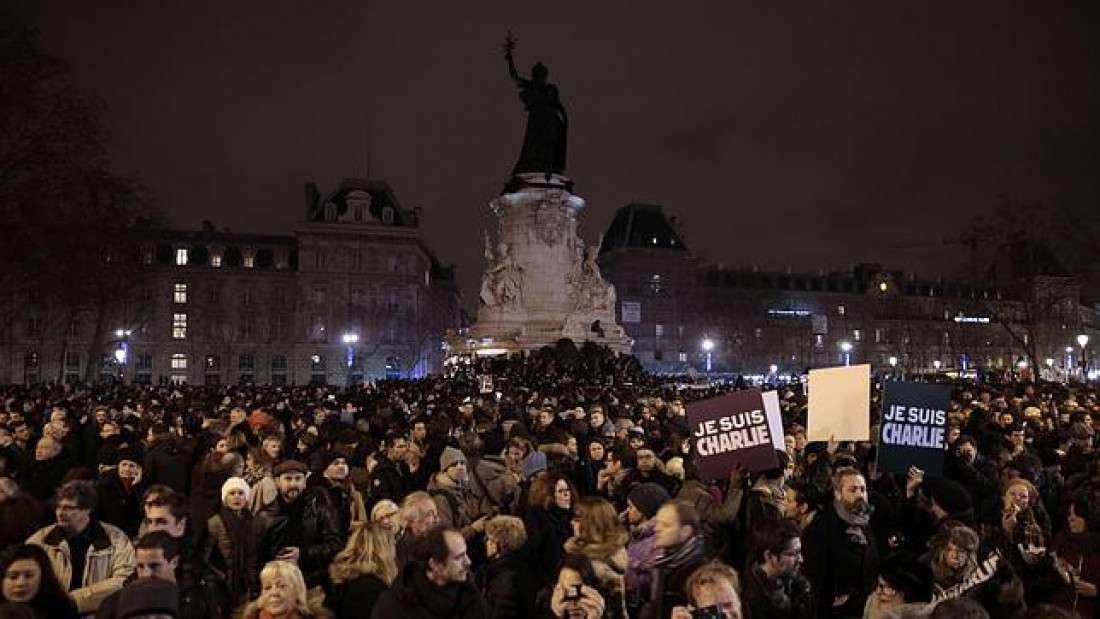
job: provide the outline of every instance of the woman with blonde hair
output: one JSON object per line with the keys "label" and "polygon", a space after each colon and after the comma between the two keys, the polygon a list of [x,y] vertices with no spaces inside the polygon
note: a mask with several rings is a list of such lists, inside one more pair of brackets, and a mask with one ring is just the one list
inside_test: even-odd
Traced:
{"label": "woman with blonde hair", "polygon": [[346,547],[337,554],[329,568],[329,574],[333,585],[325,603],[335,612],[338,618],[369,616],[378,598],[396,578],[398,571],[393,533],[381,523],[372,522],[364,525],[354,525]]}
{"label": "woman with blonde hair", "polygon": [[606,609],[616,616],[626,616],[624,576],[628,565],[626,546],[629,535],[620,523],[614,506],[605,499],[598,497],[585,497],[576,501],[572,520],[574,535],[565,542],[564,549],[566,553],[584,556],[590,560],[602,587],[611,593]]}
{"label": "woman with blonde hair", "polygon": [[371,510],[370,517],[370,522],[374,524],[379,525],[387,529],[394,535],[395,539],[399,536],[403,528],[403,523],[401,519],[399,506],[394,502],[388,499],[384,499],[377,502]]}
{"label": "woman with blonde hair", "polygon": [[320,619],[333,619],[333,614],[323,607],[310,604],[307,599],[307,591],[302,573],[296,565],[289,562],[276,560],[267,563],[260,573],[261,592],[258,599],[249,604],[244,613],[244,619],[298,619],[305,617]]}
{"label": "woman with blonde hair", "polygon": [[960,523],[950,523],[941,528],[940,532],[929,541],[929,557],[934,579],[934,589],[937,593],[942,592],[963,582],[977,570],[979,538],[975,531]]}

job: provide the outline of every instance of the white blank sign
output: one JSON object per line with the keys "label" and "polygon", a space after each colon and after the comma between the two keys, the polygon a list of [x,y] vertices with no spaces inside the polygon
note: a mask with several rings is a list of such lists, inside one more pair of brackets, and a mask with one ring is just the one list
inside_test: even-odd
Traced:
{"label": "white blank sign", "polygon": [[825,368],[809,371],[808,389],[807,441],[870,440],[870,364],[846,367]]}

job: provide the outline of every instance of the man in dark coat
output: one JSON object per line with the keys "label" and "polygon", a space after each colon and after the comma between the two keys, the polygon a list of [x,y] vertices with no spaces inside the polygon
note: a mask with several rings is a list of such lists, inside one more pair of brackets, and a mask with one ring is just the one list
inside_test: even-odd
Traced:
{"label": "man in dark coat", "polygon": [[287,460],[277,465],[272,471],[279,492],[278,497],[255,516],[253,524],[258,558],[250,580],[257,591],[259,584],[259,568],[273,560],[286,560],[298,564],[309,588],[320,586],[326,582],[328,565],[345,544],[339,530],[338,517],[325,492],[306,492],[306,475],[309,471],[305,464],[292,460]]}
{"label": "man in dark coat", "polygon": [[[151,538],[160,531],[166,534],[179,546],[179,554],[173,570],[179,590],[180,617],[193,617],[198,618],[219,617],[229,608],[228,589],[222,577],[203,555],[199,540],[202,523],[192,523],[189,516],[187,499],[183,494],[173,492],[144,505],[146,532],[142,539]],[[141,558],[137,575],[141,577]],[[154,545],[163,545],[157,541],[150,541]],[[141,548],[144,544],[139,540],[137,547]]]}
{"label": "man in dark coat", "polygon": [[405,566],[389,590],[382,594],[375,606],[371,616],[378,619],[397,617],[408,619],[447,617],[459,619],[478,619],[487,616],[485,602],[470,576],[471,562],[468,555],[465,540],[460,532],[449,528],[435,528],[428,532],[420,541],[416,550],[416,559]]}
{"label": "man in dark coat", "polygon": [[641,616],[646,618],[669,619],[675,606],[687,606],[686,584],[689,577],[695,570],[706,562],[699,515],[694,506],[685,502],[673,501],[667,503],[658,510],[655,519],[655,544],[659,550],[654,569],[652,596],[650,602],[642,607]]}
{"label": "man in dark coat", "polygon": [[377,463],[371,474],[365,499],[368,513],[379,500],[388,499],[396,503],[400,504],[411,490],[408,478],[408,471],[405,462],[405,455],[407,451],[407,441],[404,435],[397,431],[391,429],[386,435],[384,441],[384,450],[378,454]]}
{"label": "man in dark coat", "polygon": [[822,510],[805,531],[802,537],[805,560],[804,572],[814,587],[818,617],[861,617],[867,597],[876,585],[878,557],[874,534],[870,526],[871,512],[865,478],[854,468],[846,467],[838,470],[833,476],[834,502]]}
{"label": "man in dark coat", "polygon": [[116,464],[114,468],[105,473],[97,482],[99,519],[117,526],[132,538],[137,536],[143,517],[142,497],[149,484],[141,475],[142,452],[138,445],[125,447],[111,454],[115,462],[107,462],[103,464]]}
{"label": "man in dark coat", "polygon": [[173,436],[167,425],[157,424],[150,429],[151,441],[145,456],[143,471],[145,479],[151,484],[164,484],[176,491],[189,494],[193,451],[193,446],[183,439]]}
{"label": "man in dark coat", "polygon": [[774,519],[759,522],[753,531],[753,541],[749,569],[742,580],[743,600],[752,619],[810,619],[816,616],[812,587],[808,580],[799,573],[802,563],[802,547],[798,527],[792,520]]}

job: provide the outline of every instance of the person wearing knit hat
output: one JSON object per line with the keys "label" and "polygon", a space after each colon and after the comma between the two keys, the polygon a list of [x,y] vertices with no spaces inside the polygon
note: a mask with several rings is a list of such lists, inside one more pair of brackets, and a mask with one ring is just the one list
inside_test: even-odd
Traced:
{"label": "person wearing knit hat", "polygon": [[96,484],[99,497],[99,517],[119,527],[130,537],[136,536],[144,518],[142,510],[142,496],[150,483],[142,480],[142,451],[139,445],[123,445],[113,451],[112,458],[117,465],[102,472]]}
{"label": "person wearing knit hat", "polygon": [[232,491],[236,490],[239,491],[239,497],[243,498],[244,504],[234,509],[240,509],[247,505],[250,500],[251,489],[247,482],[242,478],[238,477],[230,477],[221,485],[221,497],[223,504],[229,505],[227,499]]}
{"label": "person wearing knit hat", "polygon": [[971,495],[965,487],[958,483],[949,479],[934,477],[927,477],[922,482],[922,487],[930,500],[933,515],[940,521],[948,519],[959,520],[968,525],[974,525],[973,505]]}
{"label": "person wearing knit hat", "polygon": [[905,553],[897,553],[887,558],[880,566],[878,582],[873,594],[867,598],[864,617],[880,617],[890,613],[892,617],[905,615],[909,611],[914,611],[918,616],[922,616],[929,610],[933,589],[933,574],[930,567],[916,558]]}
{"label": "person wearing knit hat", "polygon": [[540,451],[533,451],[524,458],[523,463],[523,469],[522,476],[524,480],[529,480],[539,473],[547,469],[547,459],[546,454]]}
{"label": "person wearing knit hat", "polygon": [[440,472],[446,472],[449,468],[458,464],[468,465],[466,457],[461,450],[451,447],[446,447],[440,457]]}
{"label": "person wearing knit hat", "polygon": [[156,578],[142,578],[132,582],[121,589],[118,594],[115,617],[119,619],[133,619],[150,616],[168,616],[175,618],[179,616],[179,591],[175,582]]}
{"label": "person wearing knit hat", "polygon": [[656,483],[648,482],[639,484],[630,490],[628,494],[628,507],[632,507],[642,516],[642,520],[650,520],[655,516],[657,511],[663,504],[672,498],[664,487]]}

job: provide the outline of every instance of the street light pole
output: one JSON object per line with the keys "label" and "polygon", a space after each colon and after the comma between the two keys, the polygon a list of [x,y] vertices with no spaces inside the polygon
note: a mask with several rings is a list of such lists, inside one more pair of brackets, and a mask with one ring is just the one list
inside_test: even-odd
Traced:
{"label": "street light pole", "polygon": [[851,353],[853,346],[850,342],[844,341],[840,343],[840,347],[843,353],[844,366],[850,366],[850,361]]}
{"label": "street light pole", "polygon": [[1081,350],[1081,357],[1080,362],[1082,369],[1081,373],[1083,381],[1087,379],[1088,369],[1088,357],[1086,351],[1087,343],[1088,345],[1090,339],[1087,334],[1080,334],[1075,338]]}
{"label": "street light pole", "polygon": [[347,383],[351,385],[353,373],[352,371],[355,364],[355,357],[356,353],[355,349],[355,345],[358,341],[358,335],[354,333],[348,332],[343,335],[342,340],[346,346]]}
{"label": "street light pole", "polygon": [[715,342],[708,337],[704,337],[702,343],[702,347],[705,352],[705,363],[706,371],[708,374],[712,372],[712,352],[715,346]]}

